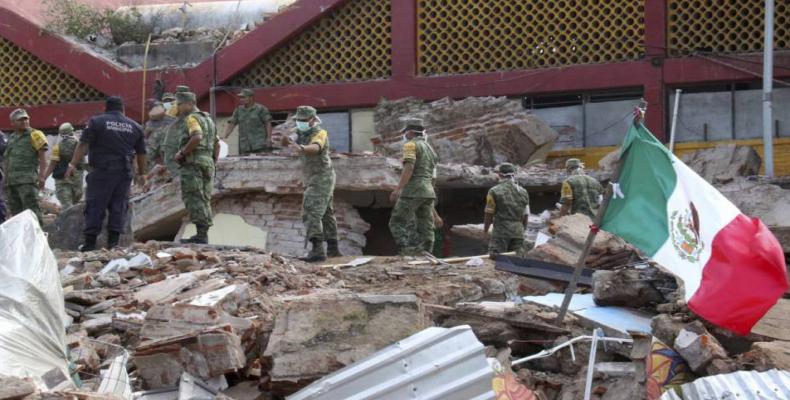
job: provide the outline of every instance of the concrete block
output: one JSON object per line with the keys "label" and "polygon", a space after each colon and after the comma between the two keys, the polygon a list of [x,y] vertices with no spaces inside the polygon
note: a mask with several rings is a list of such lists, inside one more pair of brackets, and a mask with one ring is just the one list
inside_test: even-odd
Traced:
{"label": "concrete block", "polygon": [[727,353],[715,337],[709,333],[702,323],[698,321],[695,321],[686,325],[679,333],[675,341],[675,349],[687,362],[693,371],[698,374],[703,373],[708,365],[715,359],[722,359],[727,358]]}

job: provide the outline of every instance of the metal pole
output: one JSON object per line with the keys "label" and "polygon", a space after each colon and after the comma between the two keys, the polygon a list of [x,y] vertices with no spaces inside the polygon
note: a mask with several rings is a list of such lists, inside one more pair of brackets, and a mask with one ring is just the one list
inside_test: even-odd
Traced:
{"label": "metal pole", "polygon": [[773,177],[774,173],[773,146],[773,132],[772,101],[773,79],[773,45],[774,23],[774,0],[765,0],[765,29],[763,85],[763,137],[764,147],[765,173],[767,177]]}
{"label": "metal pole", "polygon": [[584,400],[590,400],[591,396],[592,386],[593,381],[598,342],[599,337],[603,336],[603,332],[599,327],[593,331],[591,348],[586,377],[585,387]]}
{"label": "metal pole", "polygon": [[672,154],[674,150],[674,145],[676,132],[676,128],[678,116],[678,112],[679,102],[682,90],[680,89],[676,89],[675,94],[675,99],[674,104],[672,121],[670,137],[669,150]]}
{"label": "metal pole", "polygon": [[[567,312],[572,297],[577,287],[578,280],[585,265],[586,259],[590,252],[600,225],[613,195],[613,183],[617,182],[623,165],[627,157],[627,151],[621,155],[611,178],[610,184],[607,187],[602,203],[597,212],[589,232],[584,246],[575,266],[574,272],[566,289],[561,307],[555,323],[561,325]],[[641,110],[639,115],[635,117],[634,124],[641,123],[644,117],[643,111]],[[639,108],[645,110],[647,106],[643,99]]]}
{"label": "metal pole", "polygon": [[145,108],[146,100],[146,90],[147,66],[148,58],[150,43],[153,35],[149,34],[146,43],[144,54],[143,72],[142,79],[142,95],[141,118],[140,120],[141,124],[145,124],[146,110],[146,106]]}

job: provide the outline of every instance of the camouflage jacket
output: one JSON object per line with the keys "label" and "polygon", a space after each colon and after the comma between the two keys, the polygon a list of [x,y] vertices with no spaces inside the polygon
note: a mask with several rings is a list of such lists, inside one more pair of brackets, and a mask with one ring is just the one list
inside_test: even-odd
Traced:
{"label": "camouflage jacket", "polygon": [[523,218],[529,205],[529,196],[527,190],[522,187],[512,180],[509,179],[500,183],[489,190],[487,197],[485,212],[494,215],[494,221],[492,237],[523,238]]}
{"label": "camouflage jacket", "polygon": [[561,202],[566,205],[570,204],[571,208],[570,211],[572,214],[581,213],[593,218],[598,207],[598,197],[603,193],[603,189],[600,183],[595,179],[587,175],[582,174],[578,174],[570,177],[565,180],[562,187],[562,195]]}
{"label": "camouflage jacket", "polygon": [[9,137],[4,159],[5,164],[4,168],[6,179],[8,185],[25,184],[36,183],[38,179],[39,167],[38,151],[46,147],[46,139],[43,132],[30,128],[23,133],[12,133]]}
{"label": "camouflage jacket", "polygon": [[272,118],[267,108],[260,104],[256,103],[251,107],[238,106],[234,111],[231,120],[232,123],[238,126],[239,136],[239,147],[240,153],[263,148],[269,146],[266,128],[266,122],[270,122]]}
{"label": "camouflage jacket", "polygon": [[413,198],[436,198],[433,185],[437,155],[424,137],[417,137],[404,144],[403,149],[403,160],[404,164],[411,163],[414,165],[414,171],[411,178],[402,191],[401,196]]}
{"label": "camouflage jacket", "polygon": [[333,190],[335,181],[335,175],[330,156],[328,132],[317,126],[311,130],[303,133],[299,132],[297,143],[301,145],[306,146],[313,144],[318,144],[321,149],[318,154],[312,155],[303,154],[301,157],[303,165],[304,181],[305,188],[311,188],[327,190]]}
{"label": "camouflage jacket", "polygon": [[200,111],[196,111],[183,118],[178,120],[176,124],[180,133],[180,142],[179,149],[183,149],[189,141],[191,132],[195,130],[193,126],[191,130],[189,126],[190,121],[195,121],[198,125],[202,133],[200,141],[197,147],[186,157],[185,164],[191,164],[201,166],[214,167],[214,147],[218,140],[216,127],[209,114]]}

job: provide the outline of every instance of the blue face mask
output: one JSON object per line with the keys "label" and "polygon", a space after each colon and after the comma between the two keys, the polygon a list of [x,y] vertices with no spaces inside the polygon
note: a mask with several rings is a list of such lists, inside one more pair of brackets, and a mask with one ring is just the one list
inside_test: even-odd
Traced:
{"label": "blue face mask", "polygon": [[301,121],[296,121],[297,130],[303,132],[310,130],[310,127],[309,122]]}

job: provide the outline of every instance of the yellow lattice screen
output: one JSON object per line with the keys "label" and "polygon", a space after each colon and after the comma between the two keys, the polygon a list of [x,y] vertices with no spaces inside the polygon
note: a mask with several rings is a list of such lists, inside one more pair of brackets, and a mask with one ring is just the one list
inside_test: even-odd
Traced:
{"label": "yellow lattice screen", "polygon": [[[670,55],[679,55],[688,54],[696,50],[709,51],[717,53],[726,53],[759,51],[763,50],[764,32],[764,0],[668,0],[668,46]],[[785,49],[790,47],[790,3],[786,0],[775,1],[775,48]]]}
{"label": "yellow lattice screen", "polygon": [[358,81],[386,78],[391,75],[391,24],[389,0],[353,0],[323,18],[281,48],[266,56],[247,71],[233,80],[234,86],[255,87]]}
{"label": "yellow lattice screen", "polygon": [[0,38],[0,107],[11,107],[29,105],[56,104],[95,101],[104,98],[100,92],[22,49],[4,38]]}
{"label": "yellow lattice screen", "polygon": [[426,75],[503,71],[588,63],[599,63],[640,58],[644,51],[644,0],[418,0],[418,45],[419,73]]}

